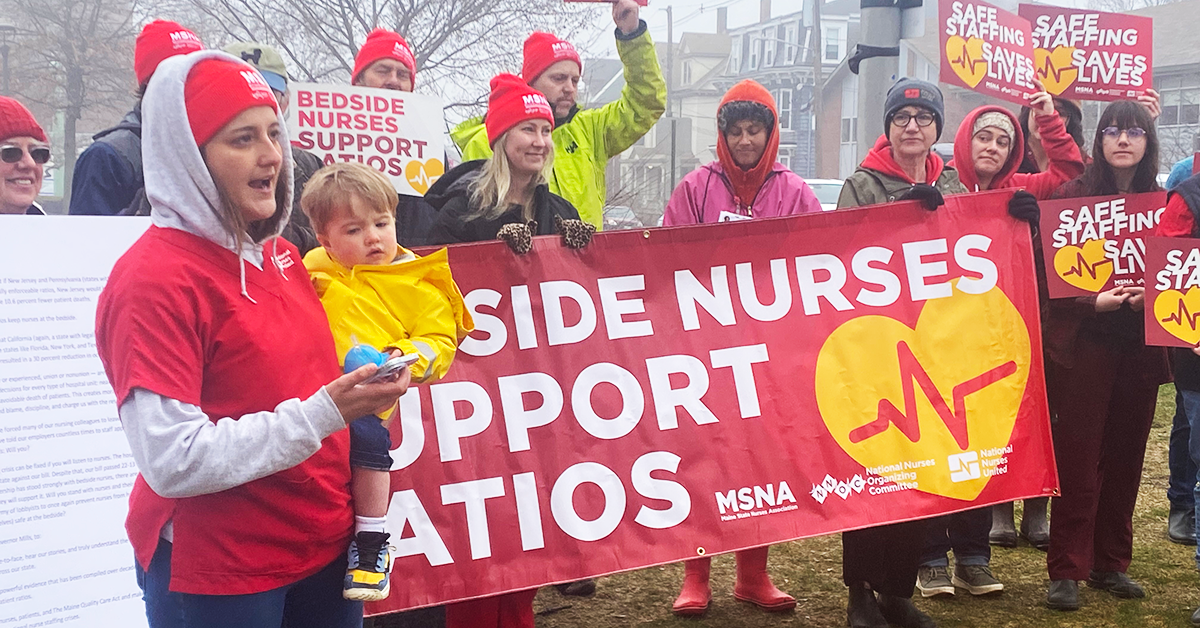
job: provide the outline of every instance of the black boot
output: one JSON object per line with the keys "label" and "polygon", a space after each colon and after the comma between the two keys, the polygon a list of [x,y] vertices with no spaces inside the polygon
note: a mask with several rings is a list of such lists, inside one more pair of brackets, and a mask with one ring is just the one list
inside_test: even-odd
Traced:
{"label": "black boot", "polygon": [[1078,584],[1075,580],[1065,579],[1051,581],[1047,593],[1046,603],[1048,607],[1054,610],[1072,611],[1080,609]]}
{"label": "black boot", "polygon": [[1047,551],[1050,543],[1049,523],[1047,517],[1047,509],[1049,498],[1035,498],[1024,500],[1024,509],[1021,521],[1020,532],[1022,537],[1026,539],[1033,547],[1042,551]]}
{"label": "black boot", "polygon": [[888,622],[881,613],[875,594],[866,583],[858,583],[849,587],[849,599],[847,609],[847,623],[850,628],[889,628]]}
{"label": "black boot", "polygon": [[1014,518],[1013,505],[1011,502],[992,506],[992,526],[989,536],[990,545],[1012,548],[1017,546],[1017,533],[1014,526]]}
{"label": "black boot", "polygon": [[1195,533],[1195,513],[1194,509],[1188,509],[1184,510],[1171,508],[1168,518],[1168,537],[1171,542],[1184,545],[1197,545]]}
{"label": "black boot", "polygon": [[928,615],[917,609],[910,598],[879,594],[879,610],[890,625],[902,628],[937,628],[936,622]]}

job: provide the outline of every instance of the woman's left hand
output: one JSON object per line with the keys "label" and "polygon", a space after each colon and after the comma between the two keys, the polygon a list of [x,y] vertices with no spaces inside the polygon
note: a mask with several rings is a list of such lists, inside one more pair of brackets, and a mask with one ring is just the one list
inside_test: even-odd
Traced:
{"label": "woman's left hand", "polygon": [[1152,120],[1157,120],[1162,111],[1159,93],[1153,89],[1147,89],[1143,94],[1138,97],[1138,101],[1148,112]]}
{"label": "woman's left hand", "polygon": [[561,216],[555,216],[555,226],[556,232],[562,235],[564,245],[573,249],[581,249],[587,246],[590,242],[596,230],[595,226],[590,223],[577,219],[562,219]]}

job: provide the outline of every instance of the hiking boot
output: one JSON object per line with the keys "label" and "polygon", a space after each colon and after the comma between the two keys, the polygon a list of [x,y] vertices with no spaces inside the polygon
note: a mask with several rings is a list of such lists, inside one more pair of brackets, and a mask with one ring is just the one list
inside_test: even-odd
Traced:
{"label": "hiking boot", "polygon": [[1179,510],[1172,508],[1169,513],[1167,530],[1169,540],[1174,543],[1193,546],[1197,544],[1195,533],[1195,509]]}
{"label": "hiking boot", "polygon": [[1017,534],[1014,523],[1013,503],[997,504],[992,507],[992,526],[989,536],[989,543],[996,546],[1010,548],[1017,547]]}
{"label": "hiking boot", "polygon": [[996,579],[988,565],[956,565],[952,581],[954,586],[966,589],[971,595],[979,596],[997,593],[1004,589],[1003,583]]}
{"label": "hiking boot", "polygon": [[1191,615],[1190,621],[1193,626],[1200,626],[1200,607]]}
{"label": "hiking boot", "polygon": [[1121,572],[1102,572],[1092,570],[1089,575],[1087,583],[1089,587],[1107,591],[1116,597],[1124,599],[1145,598],[1145,591],[1140,585]]}
{"label": "hiking boot", "polygon": [[875,594],[865,583],[858,583],[849,587],[849,599],[847,609],[847,623],[850,628],[889,628],[888,622],[881,613]]}
{"label": "hiking boot", "polygon": [[1033,498],[1024,500],[1024,507],[1020,527],[1020,536],[1024,538],[1035,548],[1042,551],[1048,551],[1050,539],[1049,523],[1047,517],[1047,509],[1049,498]]}
{"label": "hiking boot", "polygon": [[890,625],[902,628],[937,628],[937,624],[930,616],[916,608],[911,599],[902,597],[879,594],[879,608],[881,613]]}
{"label": "hiking boot", "polygon": [[931,566],[919,568],[916,587],[923,598],[928,598],[943,595],[955,595],[955,587],[951,580],[946,566]]}
{"label": "hiking boot", "polygon": [[343,598],[355,601],[381,601],[388,597],[390,590],[390,573],[392,565],[391,547],[387,544],[390,537],[389,533],[363,531],[356,534],[350,545],[348,552],[348,567],[344,582]]}
{"label": "hiking boot", "polygon": [[1054,610],[1071,611],[1078,610],[1080,607],[1078,585],[1076,581],[1068,579],[1051,581],[1047,592],[1046,603],[1047,607]]}

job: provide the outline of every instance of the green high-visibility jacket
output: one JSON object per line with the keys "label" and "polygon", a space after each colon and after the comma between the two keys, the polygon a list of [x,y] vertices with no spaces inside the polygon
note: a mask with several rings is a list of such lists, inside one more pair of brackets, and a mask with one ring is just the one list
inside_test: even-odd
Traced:
{"label": "green high-visibility jacket", "polygon": [[[646,23],[642,21],[638,30],[627,36],[616,30],[618,52],[624,66],[625,87],[619,100],[595,109],[573,109],[567,120],[556,125],[552,135],[555,147],[553,170],[549,183],[550,191],[566,199],[576,207],[582,219],[602,229],[602,216],[607,194],[605,173],[608,160],[626,150],[647,133],[665,111],[667,91],[665,82]],[[451,131],[451,136],[462,152],[464,161],[488,158],[492,155],[482,117],[475,117],[460,124]]]}

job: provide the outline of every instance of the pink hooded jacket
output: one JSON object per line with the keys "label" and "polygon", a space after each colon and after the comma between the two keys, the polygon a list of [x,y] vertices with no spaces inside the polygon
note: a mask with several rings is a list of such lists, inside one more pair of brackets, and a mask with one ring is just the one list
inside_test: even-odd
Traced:
{"label": "pink hooded jacket", "polygon": [[777,162],[762,185],[747,215],[745,210],[740,210],[734,198],[734,192],[719,161],[714,161],[697,169],[685,176],[673,192],[665,210],[663,220],[663,226],[699,224],[719,222],[722,212],[754,218],[765,218],[787,216],[821,211],[821,205],[815,194],[801,177]]}

